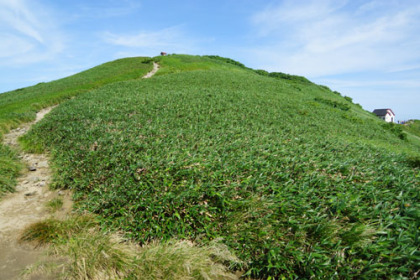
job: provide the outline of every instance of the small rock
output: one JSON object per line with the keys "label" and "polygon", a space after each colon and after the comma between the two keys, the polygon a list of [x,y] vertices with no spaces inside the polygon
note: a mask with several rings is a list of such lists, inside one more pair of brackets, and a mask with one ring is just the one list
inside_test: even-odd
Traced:
{"label": "small rock", "polygon": [[35,166],[31,166],[27,169],[29,169],[29,171],[36,171],[37,170]]}
{"label": "small rock", "polygon": [[38,193],[36,191],[32,191],[32,192],[25,193],[25,196],[28,197],[36,195]]}
{"label": "small rock", "polygon": [[40,178],[38,177],[30,177],[29,179],[28,177],[28,181],[35,183],[40,181]]}
{"label": "small rock", "polygon": [[60,190],[59,192],[58,190],[58,195],[61,196],[65,195],[64,194],[64,192]]}
{"label": "small rock", "polygon": [[46,161],[42,161],[40,162],[39,162],[37,166],[39,167],[37,168],[44,168],[48,167],[48,162]]}
{"label": "small rock", "polygon": [[41,182],[39,183],[38,184],[39,187],[43,187],[47,184],[45,182]]}

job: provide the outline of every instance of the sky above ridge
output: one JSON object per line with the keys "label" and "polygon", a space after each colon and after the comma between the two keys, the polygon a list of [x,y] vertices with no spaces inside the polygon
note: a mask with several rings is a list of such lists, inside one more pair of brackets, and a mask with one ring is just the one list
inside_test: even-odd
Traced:
{"label": "sky above ridge", "polygon": [[238,60],[248,67],[305,76],[313,82],[325,85],[350,97],[369,111],[378,108],[392,108],[398,120],[420,119],[420,0],[284,0],[280,1],[258,0],[181,0],[177,1],[141,0],[0,0],[0,92],[7,91],[61,78],[118,58],[133,56],[156,56],[162,51],[197,55],[214,54]]}

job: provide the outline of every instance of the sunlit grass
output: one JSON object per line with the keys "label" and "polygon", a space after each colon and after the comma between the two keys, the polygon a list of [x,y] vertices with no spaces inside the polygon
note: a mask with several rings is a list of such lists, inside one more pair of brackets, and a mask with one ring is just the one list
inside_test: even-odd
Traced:
{"label": "sunlit grass", "polygon": [[167,73],[144,81],[122,82],[106,86],[63,104],[23,139],[27,143],[36,143],[52,151],[56,187],[73,188],[80,209],[98,213],[103,227],[118,228],[141,244],[149,244],[150,240],[192,240],[206,246],[215,238],[220,238],[247,266],[247,274],[253,277],[318,278],[349,278],[413,277],[418,263],[416,250],[418,210],[419,169],[411,164],[407,155],[418,156],[417,146],[399,137],[398,132],[383,126],[382,122],[353,103],[328,89],[292,76],[268,77],[240,67],[235,71],[228,70],[235,65],[225,65],[218,70],[211,58],[171,56],[160,59],[162,73]]}
{"label": "sunlit grass", "polygon": [[10,150],[9,148],[4,146],[0,144],[0,199],[4,194],[9,192],[13,192],[16,182],[15,178],[18,176],[19,172],[23,166],[19,161],[15,152]]}
{"label": "sunlit grass", "polygon": [[54,275],[61,279],[129,279],[162,280],[171,279],[175,280],[194,279],[213,280],[220,279],[239,279],[234,274],[230,272],[228,264],[240,264],[239,260],[233,256],[226,246],[216,241],[206,246],[199,246],[189,241],[179,240],[172,240],[164,242],[155,241],[143,246],[137,246],[124,240],[116,234],[102,232],[92,216],[75,216],[63,221],[51,219],[36,223],[24,230],[21,240],[41,245],[49,245],[49,255],[58,257],[58,261],[42,262],[28,269],[26,273],[27,277],[41,272],[45,275]]}
{"label": "sunlit grass", "polygon": [[[12,191],[15,187],[17,174],[21,167],[15,155],[2,145],[3,134],[14,128],[18,127],[21,123],[34,120],[38,110],[64,101],[81,93],[84,93],[107,84],[120,81],[136,79],[140,78],[145,74],[152,69],[152,62],[142,63],[148,59],[143,57],[123,59],[110,62],[69,77],[46,83],[40,83],[34,86],[20,89],[0,94],[0,196],[6,192]],[[35,144],[31,146],[35,150]]]}

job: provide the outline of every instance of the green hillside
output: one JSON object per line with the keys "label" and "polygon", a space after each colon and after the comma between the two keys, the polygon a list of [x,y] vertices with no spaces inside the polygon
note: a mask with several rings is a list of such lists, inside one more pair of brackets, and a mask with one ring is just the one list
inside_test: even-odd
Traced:
{"label": "green hillside", "polygon": [[[56,104],[79,94],[110,83],[133,79],[137,79],[152,69],[152,64],[150,59],[139,57],[140,58],[121,59],[101,65],[75,75],[62,79],[47,83],[40,83],[34,86],[15,90],[10,92],[0,94],[0,140],[2,139],[2,135],[11,129],[18,127],[20,123],[34,120],[37,111],[42,108]],[[21,166],[17,161],[16,154],[12,151],[0,143],[0,198],[5,191],[12,191],[15,183],[14,180],[18,174]]]}
{"label": "green hillside", "polygon": [[[414,278],[420,267],[418,231],[420,226],[419,194],[420,178],[420,144],[403,133],[400,126],[386,124],[328,87],[314,84],[303,77],[250,69],[233,60],[212,56],[173,55],[154,58],[162,67],[152,79],[115,82],[82,92],[73,99],[66,100],[25,136],[21,141],[26,148],[36,151],[47,150],[51,151],[55,187],[74,189],[77,209],[98,214],[103,228],[117,228],[142,245],[152,240],[188,239],[203,245],[219,238],[244,262],[243,266],[232,267],[254,278],[317,279],[373,279],[384,278],[403,279]],[[143,73],[152,68],[150,64],[137,63]]]}
{"label": "green hillside", "polygon": [[409,132],[418,137],[420,137],[420,120],[410,120],[403,126],[405,130]]}

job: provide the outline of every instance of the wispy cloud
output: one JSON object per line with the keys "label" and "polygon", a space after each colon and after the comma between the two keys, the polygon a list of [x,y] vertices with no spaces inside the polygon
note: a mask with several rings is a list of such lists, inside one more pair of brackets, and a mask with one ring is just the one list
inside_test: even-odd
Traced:
{"label": "wispy cloud", "polygon": [[102,1],[87,1],[82,4],[78,5],[77,12],[74,16],[77,18],[106,18],[119,17],[127,15],[133,13],[137,11],[141,8],[141,1],[135,0],[104,0]]}
{"label": "wispy cloud", "polygon": [[2,23],[9,26],[13,29],[37,41],[42,43],[43,39],[41,35],[37,30],[40,26],[40,22],[34,17],[22,1],[4,1],[4,0],[0,2],[3,8],[0,12],[0,19]]}
{"label": "wispy cloud", "polygon": [[419,96],[420,35],[420,2],[416,0],[394,1],[382,1],[378,0],[364,1],[336,0],[285,0],[267,6],[253,15],[250,20],[256,35],[254,46],[248,49],[249,56],[254,58],[253,66],[272,71],[278,71],[307,76],[316,83],[325,84],[332,88],[352,97],[370,110],[379,107],[391,107],[403,118],[414,117],[418,118]]}
{"label": "wispy cloud", "polygon": [[323,79],[324,82],[334,87],[349,88],[361,88],[359,89],[368,88],[379,88],[383,87],[405,89],[412,88],[412,89],[420,87],[420,81],[416,80],[407,79],[383,80],[370,80],[366,81],[342,79],[330,79],[326,78],[328,79]]}
{"label": "wispy cloud", "polygon": [[262,66],[270,70],[281,70],[313,77],[358,71],[375,70],[391,71],[394,69],[405,68],[407,64],[420,60],[420,54],[418,50],[420,46],[420,5],[419,1],[386,1],[369,1],[357,6],[354,1],[347,1],[343,0],[335,1],[330,0],[294,1],[287,0],[276,6],[272,5],[263,10],[256,13],[252,18],[252,23],[257,30],[258,37],[263,43],[264,47],[258,46],[254,51],[258,60],[266,62]]}
{"label": "wispy cloud", "polygon": [[32,48],[33,50],[34,45],[30,43],[26,40],[17,36],[15,36],[11,34],[3,34],[2,37],[2,42],[0,45],[0,58],[5,59],[3,58],[8,58],[19,55],[23,53],[29,52]]}
{"label": "wispy cloud", "polygon": [[0,65],[27,64],[52,59],[57,54],[64,50],[64,45],[62,37],[56,29],[53,19],[44,7],[37,6],[31,2],[23,0],[16,0],[12,1],[4,0],[0,0],[0,34],[2,41],[0,48]]}
{"label": "wispy cloud", "polygon": [[108,32],[103,33],[102,38],[106,43],[126,48],[125,54],[127,50],[136,50],[144,55],[156,55],[157,52],[163,51],[179,53],[189,52],[193,52],[198,41],[189,37],[180,26],[176,26],[155,31],[142,31],[132,34],[117,34]]}

